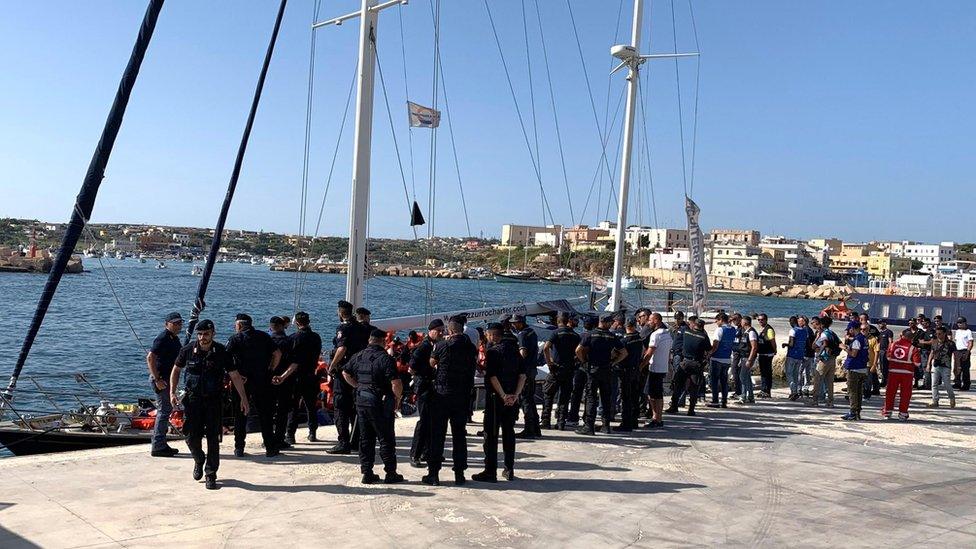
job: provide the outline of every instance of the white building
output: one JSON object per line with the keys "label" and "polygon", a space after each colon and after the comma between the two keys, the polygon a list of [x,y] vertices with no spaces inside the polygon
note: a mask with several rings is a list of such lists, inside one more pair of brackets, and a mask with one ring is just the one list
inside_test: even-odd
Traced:
{"label": "white building", "polygon": [[184,246],[189,245],[190,239],[190,234],[173,233],[172,238],[173,241],[178,243]]}
{"label": "white building", "polygon": [[533,239],[533,246],[550,246],[554,248],[558,247],[561,240],[560,235],[549,232],[535,232]]}
{"label": "white building", "polygon": [[954,242],[942,242],[938,244],[909,244],[904,247],[903,256],[912,260],[921,262],[923,265],[919,270],[924,273],[937,273],[939,265],[955,260],[955,246]]}
{"label": "white building", "polygon": [[104,245],[104,250],[108,252],[117,252],[132,253],[136,251],[138,246],[137,241],[114,239]]}
{"label": "white building", "polygon": [[649,266],[652,269],[657,269],[679,271],[688,271],[690,268],[690,250],[687,248],[658,248],[650,253]]}
{"label": "white building", "polygon": [[528,246],[535,245],[537,235],[541,233],[546,234],[552,234],[556,236],[556,243],[552,245],[557,248],[562,240],[562,235],[563,229],[562,225],[534,226],[510,224],[502,225],[501,246]]}
{"label": "white building", "polygon": [[758,278],[760,274],[772,272],[773,260],[769,255],[763,253],[760,247],[742,243],[713,243],[707,253],[706,261],[709,274],[741,278]]}
{"label": "white building", "polygon": [[[783,240],[778,241],[764,240],[761,246],[762,251],[769,255],[772,262],[772,271],[789,277],[793,282],[808,284],[822,282],[826,270],[823,259],[811,254],[806,244],[794,241]],[[817,254],[825,253],[825,250],[815,248],[811,249]]]}

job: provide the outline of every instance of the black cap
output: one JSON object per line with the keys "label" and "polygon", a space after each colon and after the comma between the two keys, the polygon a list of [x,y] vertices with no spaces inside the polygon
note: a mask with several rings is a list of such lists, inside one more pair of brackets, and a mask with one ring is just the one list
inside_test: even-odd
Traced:
{"label": "black cap", "polygon": [[344,300],[339,300],[337,303],[337,307],[339,308],[351,310],[353,309],[353,305],[349,302]]}
{"label": "black cap", "polygon": [[608,314],[604,314],[599,317],[599,322],[603,323],[604,322],[612,322],[615,315],[611,314],[607,313]]}
{"label": "black cap", "polygon": [[486,326],[487,331],[488,330],[502,330],[503,328],[502,324],[501,324],[497,322],[488,322]]}
{"label": "black cap", "polygon": [[215,330],[214,323],[210,320],[205,319],[201,321],[196,325],[195,330],[197,332],[205,331],[210,330]]}
{"label": "black cap", "polygon": [[434,318],[428,325],[428,331],[436,329],[441,329],[444,325],[444,321],[439,318]]}
{"label": "black cap", "polygon": [[511,314],[510,322],[515,323],[524,323],[525,321],[525,316],[520,314],[513,314],[512,316]]}
{"label": "black cap", "polygon": [[167,314],[165,318],[165,322],[182,322],[183,319],[180,313],[176,312],[172,312]]}
{"label": "black cap", "polygon": [[253,322],[251,316],[245,313],[238,313],[235,318],[236,321],[243,321],[249,324]]}
{"label": "black cap", "polygon": [[386,338],[386,332],[380,329],[373,329],[370,333],[369,337],[371,338],[384,339]]}
{"label": "black cap", "polygon": [[371,313],[367,308],[363,307],[360,307],[356,308],[355,313],[358,315],[371,315]]}

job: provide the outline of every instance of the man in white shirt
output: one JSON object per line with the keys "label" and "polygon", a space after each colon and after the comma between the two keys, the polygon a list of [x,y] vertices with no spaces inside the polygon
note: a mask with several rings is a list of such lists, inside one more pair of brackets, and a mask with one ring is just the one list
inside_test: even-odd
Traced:
{"label": "man in white shirt", "polygon": [[668,373],[672,346],[672,338],[659,313],[651,313],[648,323],[653,331],[649,337],[648,345],[640,365],[641,369],[648,368],[648,373],[645,391],[647,395],[652,418],[645,428],[659,428],[664,426],[662,418],[664,395],[664,381]]}
{"label": "man in white shirt", "polygon": [[971,386],[970,371],[971,363],[970,358],[974,342],[972,330],[969,329],[966,318],[961,317],[956,320],[956,329],[953,333],[956,350],[953,357],[955,380],[953,387],[961,391],[969,391]]}

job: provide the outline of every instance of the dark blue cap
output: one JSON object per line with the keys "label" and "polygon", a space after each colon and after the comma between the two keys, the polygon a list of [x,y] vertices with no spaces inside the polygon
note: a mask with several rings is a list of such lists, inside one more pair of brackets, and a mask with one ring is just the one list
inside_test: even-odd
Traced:
{"label": "dark blue cap", "polygon": [[214,323],[210,320],[205,319],[205,320],[200,321],[196,326],[194,330],[198,332],[210,330],[215,330]]}
{"label": "dark blue cap", "polygon": [[165,322],[182,322],[183,319],[180,313],[176,312],[172,312],[167,314],[165,318]]}

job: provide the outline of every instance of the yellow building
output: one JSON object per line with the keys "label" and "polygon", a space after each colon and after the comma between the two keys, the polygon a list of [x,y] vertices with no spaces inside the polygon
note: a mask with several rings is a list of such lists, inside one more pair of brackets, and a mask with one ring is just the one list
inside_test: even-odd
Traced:
{"label": "yellow building", "polygon": [[893,256],[886,254],[878,254],[867,258],[867,262],[866,269],[870,277],[875,279],[890,280],[896,279],[899,274],[911,273],[912,260],[908,258]]}

